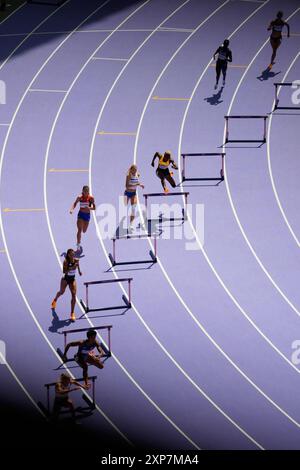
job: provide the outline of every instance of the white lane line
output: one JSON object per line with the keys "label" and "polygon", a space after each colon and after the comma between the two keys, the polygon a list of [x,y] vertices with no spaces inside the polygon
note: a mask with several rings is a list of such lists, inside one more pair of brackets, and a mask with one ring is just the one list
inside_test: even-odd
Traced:
{"label": "white lane line", "polygon": [[[68,97],[78,79],[92,58],[111,36],[114,33],[112,32],[97,48],[83,66],[73,81],[68,91],[68,93],[64,98],[60,106],[54,121],[49,137],[46,152],[44,170],[44,196],[46,211],[46,215],[49,233],[50,238],[59,264],[61,266],[60,254],[58,253],[53,234],[48,211],[47,192],[47,166],[50,148],[55,128],[61,112]],[[194,447],[200,451],[200,448],[192,439],[173,422],[142,388],[120,361],[113,353],[112,357],[125,374],[149,402],[184,438]],[[127,21],[138,11],[147,4],[151,0],[148,0],[141,5],[128,17],[118,26],[120,27]],[[77,302],[82,312],[84,312],[77,298]],[[91,326],[95,326],[88,317],[88,321]],[[186,0],[186,3],[191,0]]]}
{"label": "white lane line", "polygon": [[[67,367],[65,363],[64,365],[60,357],[45,333],[35,315],[25,295],[15,270],[8,247],[2,218],[1,201],[0,199],[0,227],[4,245],[11,270],[20,293],[27,308],[33,320],[41,334],[59,362],[62,363],[65,368],[69,373],[72,378],[76,378]],[[62,46],[72,35],[70,32],[70,35],[63,40],[48,57],[37,72],[28,86],[19,102],[14,114],[2,148],[0,163],[0,184],[1,182],[4,158],[6,149],[10,134],[19,111],[33,83],[49,62],[56,53]],[[134,446],[125,435],[121,431],[103,411],[96,403],[96,409],[101,415],[124,440],[131,446]],[[107,0],[102,4],[82,22],[80,23],[79,27],[83,24],[98,11],[111,1]],[[91,400],[89,394],[83,390],[83,393]],[[54,10],[57,12],[60,8]],[[67,2],[63,4],[66,5]]]}
{"label": "white lane line", "polygon": [[[192,384],[214,407],[242,433],[258,447],[262,449],[264,448],[250,436],[233,420],[205,393],[181,367],[164,347],[144,320],[134,305],[133,306],[134,310],[139,319],[159,346],[176,366]],[[125,70],[130,63],[143,46],[154,33],[153,31],[133,54],[118,75],[115,80],[109,92],[106,97],[101,109],[95,128],[90,151],[90,179],[89,183],[91,189],[92,187],[92,163],[96,136],[100,121],[107,103],[114,89]],[[96,218],[96,215],[93,213],[94,222],[100,243],[107,259],[108,265],[110,265],[110,261],[107,254],[104,243],[101,237]],[[214,12],[216,12],[221,8],[227,4],[229,0],[227,0]],[[117,272],[112,268],[115,277],[118,278]],[[126,290],[121,286],[120,288],[126,296]],[[175,293],[179,295],[173,285],[172,287]],[[184,306],[185,306],[183,299],[179,298]],[[166,273],[165,272],[166,278],[170,281]],[[204,24],[208,19],[201,23]]]}
{"label": "white lane line", "polygon": [[[232,301],[242,314],[262,337],[276,352],[289,366],[293,368],[295,372],[300,373],[300,371],[275,345],[259,328],[246,312],[241,306],[237,300],[230,291],[214,267],[203,247],[201,242],[195,229],[193,225],[191,217],[189,213],[187,213],[189,222],[199,247],[203,254],[212,271],[225,291]],[[182,152],[182,145],[183,133],[188,112],[193,99],[198,87],[210,64],[208,64],[207,68],[203,72],[197,81],[191,95],[190,100],[188,104],[184,114],[180,131],[179,143],[178,150],[178,161],[179,173],[181,170],[181,163],[180,156]],[[231,38],[234,33],[228,37]]]}
{"label": "white lane line", "polygon": [[31,403],[40,414],[46,419],[48,419],[47,418],[33,398],[26,388],[20,380],[12,368],[7,361],[7,360],[0,351],[0,364],[2,364],[7,367],[7,368],[14,379],[27,397]]}
{"label": "white lane line", "polygon": [[[226,158],[224,162],[224,167],[225,183],[229,201],[231,206],[231,208],[239,228],[251,252],[259,265],[269,280],[278,292],[295,313],[300,317],[300,313],[296,306],[293,304],[274,280],[265,266],[257,254],[246,234],[238,215],[233,200],[229,186],[228,181],[226,169]],[[264,48],[269,42],[269,37],[263,44],[257,52],[247,67],[240,80],[237,86],[233,96],[228,110],[227,115],[230,115],[235,99],[240,88],[250,68],[255,61],[258,56]],[[289,20],[294,16],[300,11],[300,6],[286,19]],[[223,143],[225,140],[226,130],[224,125],[224,130]],[[300,371],[293,365],[295,370],[299,373]]]}
{"label": "white lane line", "polygon": [[41,22],[28,34],[26,36],[16,47],[9,55],[1,64],[0,66],[0,70],[2,70],[2,69],[19,48],[44,24],[49,19],[68,4],[71,0],[67,0],[64,4],[57,8],[50,14]]}
{"label": "white lane line", "polygon": [[23,3],[13,11],[5,18],[0,22],[0,26],[4,23],[16,13],[22,8],[26,5],[27,2],[25,2]]}
{"label": "white lane line", "polygon": [[[271,404],[289,420],[299,428],[300,424],[286,412],[248,377],[214,340],[198,320],[179,294],[158,257],[158,262],[161,269],[173,290],[175,294],[178,298],[191,317],[202,331],[212,343],[230,363],[255,389]],[[172,56],[158,77],[149,94],[142,113],[138,127],[134,151],[134,162],[137,162],[137,148],[142,122],[151,97],[160,80],[170,64],[184,45],[194,33],[192,33]],[[221,284],[231,298],[241,311],[242,311],[240,306],[229,291],[215,270],[203,248],[196,232],[193,226],[189,212],[187,210],[188,221],[194,234],[198,244],[205,258]],[[180,132],[179,147],[179,157],[181,153],[181,144],[185,119],[193,97],[198,86],[204,75],[208,69],[212,61],[210,61],[202,73],[191,96],[184,115]],[[229,37],[230,38],[240,30],[246,22],[256,14],[265,4],[259,7],[243,21]],[[143,220],[143,215],[138,197],[138,206],[141,220]],[[153,251],[154,248],[152,242],[148,240]],[[299,372],[297,368],[293,365],[295,369]],[[180,189],[183,193],[183,188]]]}
{"label": "white lane line", "polygon": [[[97,51],[101,48],[111,35],[103,41],[92,54],[77,75],[71,85],[67,94],[61,104],[55,119],[50,133],[46,151],[44,171],[44,196],[49,234],[59,265],[62,266],[60,256],[57,250],[53,234],[48,211],[47,192],[47,166],[50,148],[55,128],[61,112],[67,98],[83,71]],[[199,446],[173,421],[166,414],[143,389],[124,366],[117,357],[113,353],[112,357],[130,380],[155,409],[169,422],[173,428],[177,431],[194,447],[198,450],[201,450]],[[186,0],[180,7],[176,9],[171,16],[177,12],[181,8],[191,0]],[[133,13],[129,16],[131,16],[141,8],[147,4],[150,0],[147,0]],[[87,320],[92,327],[94,325],[88,317]],[[95,128],[94,139],[97,134],[97,124]],[[83,310],[77,299],[78,306],[84,314]],[[130,17],[126,18],[119,26],[125,23]],[[122,289],[125,295],[127,295],[124,289]],[[145,40],[142,44],[143,44],[147,41]],[[141,45],[138,50],[143,46]],[[148,36],[150,37],[153,33]],[[125,68],[128,63],[126,63]],[[101,340],[103,341],[100,335]]]}
{"label": "white lane line", "polygon": [[129,59],[121,58],[105,57],[93,57],[92,60],[96,60],[113,61],[118,61],[125,62]]}
{"label": "white lane line", "polygon": [[65,93],[68,91],[64,90],[60,90],[56,89],[58,90],[52,89],[36,89],[32,88],[28,91],[30,92],[34,92],[47,93]]}
{"label": "white lane line", "polygon": [[[289,231],[296,243],[299,248],[300,246],[300,242],[292,228],[290,224],[287,216],[282,206],[273,175],[272,166],[271,164],[270,139],[271,128],[273,119],[273,114],[271,111],[268,125],[267,136],[267,149],[268,165],[269,173],[273,191],[276,201],[285,223]],[[298,53],[290,65],[281,82],[285,82],[286,79],[290,71],[300,56],[300,51]],[[275,102],[275,98],[274,100],[272,108],[274,110]],[[279,95],[281,90],[279,90],[278,97]]]}

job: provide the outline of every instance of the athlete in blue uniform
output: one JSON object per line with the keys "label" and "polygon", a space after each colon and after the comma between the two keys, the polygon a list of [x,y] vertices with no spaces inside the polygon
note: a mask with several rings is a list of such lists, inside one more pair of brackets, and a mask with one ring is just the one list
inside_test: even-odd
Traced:
{"label": "athlete in blue uniform", "polygon": [[127,206],[130,201],[131,207],[130,222],[128,230],[129,232],[133,232],[133,222],[134,222],[137,203],[137,188],[140,187],[144,190],[144,186],[139,180],[140,175],[139,174],[136,165],[131,165],[126,175],[125,190],[124,194],[125,198],[125,203]]}
{"label": "athlete in blue uniform", "polygon": [[[64,352],[64,360],[67,360],[67,353],[70,347],[79,347],[76,356],[75,354],[75,359],[82,368],[83,370],[83,376],[86,386],[89,386],[88,379],[88,365],[93,365],[99,369],[103,369],[104,365],[100,358],[105,354],[99,343],[96,339],[97,334],[95,330],[89,330],[87,333],[87,339],[85,340],[72,342],[67,345]],[[99,353],[99,357],[94,355],[94,349],[97,349]]]}

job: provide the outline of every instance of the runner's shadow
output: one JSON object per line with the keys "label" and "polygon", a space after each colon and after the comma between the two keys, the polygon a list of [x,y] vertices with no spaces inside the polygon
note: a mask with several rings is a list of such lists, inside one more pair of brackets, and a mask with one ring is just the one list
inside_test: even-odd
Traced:
{"label": "runner's shadow", "polygon": [[52,319],[52,323],[50,327],[47,329],[52,333],[57,333],[59,329],[69,326],[71,324],[71,320],[70,319],[66,320],[60,320],[57,314],[54,309],[51,309],[53,318]]}
{"label": "runner's shadow", "polygon": [[268,69],[270,68],[268,68],[263,71],[262,71],[261,75],[256,78],[261,81],[266,81],[270,79],[275,77],[277,75],[281,73],[281,71],[276,73],[273,72]]}
{"label": "runner's shadow", "polygon": [[211,97],[204,98],[204,101],[208,101],[206,102],[210,104],[210,105],[215,106],[220,104],[224,101],[222,100],[220,100],[224,87],[223,85],[218,92],[218,93],[213,94]]}

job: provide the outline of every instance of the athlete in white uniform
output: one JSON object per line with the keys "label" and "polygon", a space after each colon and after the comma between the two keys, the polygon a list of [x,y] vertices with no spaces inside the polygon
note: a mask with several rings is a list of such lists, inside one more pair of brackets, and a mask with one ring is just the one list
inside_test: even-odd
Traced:
{"label": "athlete in white uniform", "polygon": [[140,187],[144,190],[144,185],[139,181],[139,177],[138,170],[136,165],[131,165],[126,175],[125,190],[124,194],[125,198],[125,204],[127,205],[130,200],[131,207],[130,222],[128,230],[129,232],[133,232],[133,223],[135,218],[135,214],[137,202],[137,188]]}

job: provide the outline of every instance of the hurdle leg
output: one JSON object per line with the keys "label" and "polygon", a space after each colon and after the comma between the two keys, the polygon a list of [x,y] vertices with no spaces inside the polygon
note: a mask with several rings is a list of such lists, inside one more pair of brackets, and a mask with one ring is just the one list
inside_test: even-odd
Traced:
{"label": "hurdle leg", "polygon": [[221,180],[224,180],[224,154],[222,154],[221,163],[221,173],[220,171]]}
{"label": "hurdle leg", "polygon": [[226,117],[225,120],[225,135],[226,135],[225,139],[225,143],[227,143],[229,139],[229,126],[228,117]]}
{"label": "hurdle leg", "polygon": [[185,155],[182,155],[183,159],[183,163],[182,176],[182,182],[186,181],[185,180]]}
{"label": "hurdle leg", "polygon": [[267,126],[267,119],[265,116],[264,121],[264,135],[263,139],[264,143],[266,142]]}

